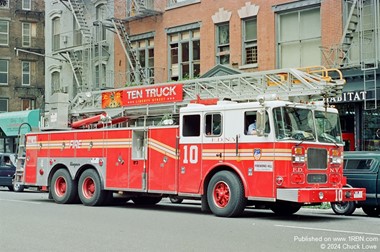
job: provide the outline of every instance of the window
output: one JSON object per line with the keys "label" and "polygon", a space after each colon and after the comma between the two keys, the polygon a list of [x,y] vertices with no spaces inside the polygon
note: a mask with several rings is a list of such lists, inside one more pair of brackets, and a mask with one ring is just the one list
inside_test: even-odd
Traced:
{"label": "window", "polygon": [[52,30],[53,42],[52,47],[53,51],[60,49],[60,19],[61,18],[57,17],[52,20]]}
{"label": "window", "polygon": [[205,120],[205,132],[207,136],[220,136],[222,131],[221,116],[221,114],[207,114]]}
{"label": "window", "polygon": [[321,64],[321,54],[320,50],[321,42],[321,29],[320,8],[312,8],[314,9],[300,10],[288,13],[279,14],[278,19],[279,19],[278,36],[278,63],[280,68],[319,65]]}
{"label": "window", "polygon": [[30,110],[35,109],[35,100],[31,99],[22,99],[22,106],[21,110]]}
{"label": "window", "polygon": [[344,159],[344,163],[345,165],[344,169],[349,170],[361,170],[361,171],[365,170],[369,170],[374,161],[373,159]]}
{"label": "window", "polygon": [[101,88],[105,86],[106,84],[106,64],[99,64],[95,66],[95,80],[96,88]]}
{"label": "window", "polygon": [[170,43],[169,46],[170,56],[169,61],[170,67],[170,79],[173,80],[190,79],[199,77],[200,73],[200,32],[199,29],[183,31],[176,33],[170,33],[169,38]]}
{"label": "window", "polygon": [[183,6],[183,5],[195,3],[200,2],[200,0],[169,0],[167,4],[168,7]]}
{"label": "window", "polygon": [[0,1],[0,9],[3,8],[9,8],[9,0],[4,0]]}
{"label": "window", "polygon": [[8,60],[1,60],[0,58],[0,85],[8,85]]}
{"label": "window", "polygon": [[22,46],[25,47],[30,47],[31,45],[31,24],[29,23],[22,23]]}
{"label": "window", "polygon": [[[246,111],[244,114],[244,134],[247,135],[256,135],[256,127],[257,111]],[[265,125],[264,134],[269,134],[270,132],[270,127],[268,114],[269,113],[265,112]]]}
{"label": "window", "polygon": [[8,99],[0,98],[0,113],[3,112],[8,112]]}
{"label": "window", "polygon": [[256,111],[247,111],[249,112],[245,112],[244,119],[245,121],[244,126],[245,124],[244,130],[244,134],[248,135],[252,135],[256,134]]}
{"label": "window", "polygon": [[31,10],[31,0],[22,0],[22,9],[25,10]]}
{"label": "window", "polygon": [[229,27],[229,23],[225,23],[223,24],[217,25],[216,33],[217,41],[216,39],[217,45],[217,54],[216,52],[217,60],[217,64],[229,64],[230,62],[230,54]]}
{"label": "window", "polygon": [[73,19],[73,46],[78,46],[82,44],[82,34],[78,24],[75,19],[74,17]]}
{"label": "window", "polygon": [[3,45],[8,46],[9,40],[9,22],[7,21],[0,20],[0,46]]}
{"label": "window", "polygon": [[101,4],[96,7],[96,19],[98,22],[97,21],[96,35],[97,41],[101,41],[106,40],[106,28],[103,24],[103,20],[104,22],[107,18],[107,10],[105,5],[103,4]]}
{"label": "window", "polygon": [[30,84],[30,67],[31,63],[26,61],[23,61],[22,64],[22,85],[25,86],[25,85],[29,86]]}
{"label": "window", "polygon": [[251,64],[257,64],[258,62],[257,45],[257,22],[256,18],[251,18],[253,19],[248,19],[243,21],[243,63],[244,65]]}
{"label": "window", "polygon": [[51,73],[51,86],[52,94],[60,91],[60,73],[59,71],[55,71]]}
{"label": "window", "polygon": [[[133,50],[136,54],[136,58],[137,57],[142,68],[144,68],[145,74],[150,84],[154,84],[154,39],[152,38],[141,39],[143,40],[134,41],[132,44]],[[129,81],[132,82],[137,77],[136,73],[132,73],[129,77]],[[134,70],[137,71],[137,69]]]}
{"label": "window", "polygon": [[191,137],[200,136],[200,115],[184,115],[183,118],[182,131],[182,135],[186,137]]}

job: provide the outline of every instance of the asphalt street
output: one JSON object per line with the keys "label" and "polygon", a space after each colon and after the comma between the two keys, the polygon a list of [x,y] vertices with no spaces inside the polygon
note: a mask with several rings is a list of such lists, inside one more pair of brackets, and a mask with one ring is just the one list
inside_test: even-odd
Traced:
{"label": "asphalt street", "polygon": [[361,210],[357,210],[353,216],[337,216],[329,209],[319,209],[303,208],[292,217],[280,217],[267,210],[247,209],[240,218],[222,218],[201,212],[200,205],[197,201],[185,201],[181,204],[173,204],[167,199],[163,199],[157,206],[141,207],[129,202],[111,206],[97,207],[86,207],[80,204],[66,205],[59,205],[48,199],[47,194],[30,191],[22,193],[11,192],[4,188],[0,188],[0,251],[164,251],[279,251],[306,252],[331,250],[338,251],[380,251],[380,218],[367,217]]}

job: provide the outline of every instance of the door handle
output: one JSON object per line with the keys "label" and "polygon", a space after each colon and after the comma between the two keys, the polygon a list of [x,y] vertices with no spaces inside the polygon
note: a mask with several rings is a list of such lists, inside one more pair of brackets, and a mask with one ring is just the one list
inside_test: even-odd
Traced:
{"label": "door handle", "polygon": [[222,153],[219,153],[215,155],[218,157],[222,157]]}

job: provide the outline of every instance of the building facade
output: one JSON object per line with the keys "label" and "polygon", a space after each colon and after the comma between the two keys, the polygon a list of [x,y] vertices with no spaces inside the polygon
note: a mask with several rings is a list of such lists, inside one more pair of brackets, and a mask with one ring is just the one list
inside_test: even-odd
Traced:
{"label": "building facade", "polygon": [[[5,117],[5,112],[13,112],[24,111],[20,117],[29,118],[28,114],[33,110],[43,108],[45,103],[44,96],[45,81],[44,80],[44,66],[45,58],[43,57],[45,44],[44,37],[44,0],[3,0],[0,4],[0,114],[2,112],[0,132],[0,152],[14,152],[16,143],[17,129],[15,135],[12,126],[12,119]],[[38,120],[32,124],[38,123]]]}
{"label": "building facade", "polygon": [[340,110],[347,150],[380,150],[380,127],[377,117],[379,110],[377,105],[378,97],[377,93],[379,38],[379,0],[304,0],[300,1],[288,0],[243,0],[227,1],[205,0],[81,0],[79,1],[50,1],[46,8],[46,49],[51,58],[46,60],[46,96],[51,112],[70,105],[67,101],[74,98],[78,92],[116,88],[132,85],[174,82],[206,76],[223,74],[231,72],[263,71],[277,68],[298,67],[321,65],[342,70],[347,81],[341,98],[328,101]]}

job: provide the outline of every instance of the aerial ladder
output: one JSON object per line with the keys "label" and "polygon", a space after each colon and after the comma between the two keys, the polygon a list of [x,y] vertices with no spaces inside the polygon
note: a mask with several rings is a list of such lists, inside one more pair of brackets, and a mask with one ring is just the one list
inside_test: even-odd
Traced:
{"label": "aerial ladder", "polygon": [[183,100],[169,103],[161,103],[145,105],[140,105],[124,107],[123,105],[110,108],[102,108],[102,98],[106,93],[110,96],[120,96],[121,92],[135,89],[141,87],[158,87],[169,85],[167,83],[98,91],[84,92],[78,93],[68,106],[68,118],[67,122],[72,122],[78,119],[83,119],[92,116],[97,116],[104,113],[113,118],[118,115],[127,116],[143,114],[147,116],[158,114],[174,114],[178,113],[180,108],[192,102],[200,102],[206,100],[218,100],[227,99],[232,101],[243,102],[256,101],[261,98],[269,99],[270,97],[275,95],[278,99],[283,99],[295,102],[307,102],[324,99],[327,103],[328,98],[336,97],[341,94],[345,81],[340,71],[336,69],[327,69],[321,66],[316,67],[280,69],[260,72],[254,72],[225,76],[188,80],[180,82],[183,94]]}

